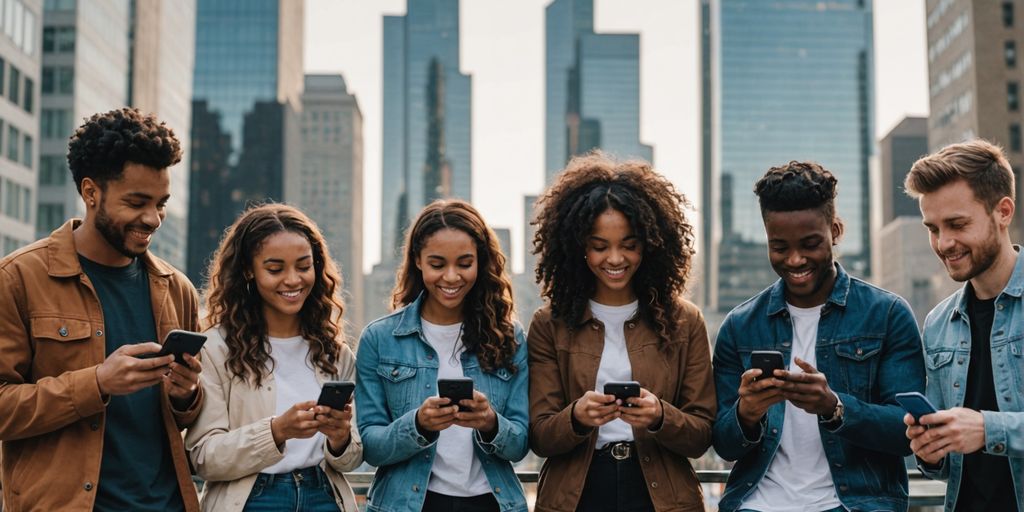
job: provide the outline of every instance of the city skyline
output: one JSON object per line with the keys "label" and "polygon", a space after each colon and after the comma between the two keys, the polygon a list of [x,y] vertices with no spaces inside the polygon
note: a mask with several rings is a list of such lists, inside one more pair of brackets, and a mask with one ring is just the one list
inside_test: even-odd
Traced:
{"label": "city skyline", "polygon": [[[515,271],[521,272],[523,229],[522,196],[541,192],[544,178],[544,10],[550,0],[511,2],[480,0],[461,3],[461,72],[473,75],[473,197],[491,226],[511,228]],[[700,209],[700,174],[699,7],[698,2],[595,0],[594,25],[596,33],[640,33],[641,141],[655,147],[657,168],[674,182]],[[405,14],[405,0],[381,0],[368,6],[353,0],[307,0],[306,72],[341,72],[364,110],[366,155],[364,272],[379,259],[381,156],[381,17]],[[874,11],[876,60],[875,69],[875,141],[907,115],[928,115],[928,103],[924,5],[911,2],[875,2]]]}

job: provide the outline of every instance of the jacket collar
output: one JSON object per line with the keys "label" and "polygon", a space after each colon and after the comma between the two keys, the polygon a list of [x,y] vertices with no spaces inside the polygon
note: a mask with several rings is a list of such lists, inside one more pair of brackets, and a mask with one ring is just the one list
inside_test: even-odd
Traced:
{"label": "jacket collar", "polygon": [[[73,236],[73,231],[83,222],[79,219],[72,218],[51,233],[48,248],[48,276],[62,278],[78,276],[84,273],[80,263]],[[165,277],[172,275],[175,270],[170,265],[155,257],[148,251],[141,256],[149,274],[154,276]]]}
{"label": "jacket collar", "polygon": [[[1018,253],[1014,268],[1009,280],[1000,295],[1008,295],[1019,299],[1024,293],[1024,254],[1021,253],[1021,246],[1014,244],[1013,248]],[[950,321],[955,320],[959,317],[968,318],[968,301],[971,294],[967,293],[969,287],[971,287],[970,281],[967,281],[962,288],[958,291],[959,295],[956,306],[950,314]]]}
{"label": "jacket collar", "polygon": [[422,334],[422,326],[420,318],[420,311],[426,296],[426,292],[422,290],[416,300],[404,307],[398,312],[399,316],[398,323],[392,333],[395,336],[405,336],[413,334]]}
{"label": "jacket collar", "polygon": [[[837,272],[836,279],[831,293],[826,301],[826,305],[830,303],[838,307],[845,308],[849,293],[851,281],[850,277],[838,262],[834,262]],[[780,278],[772,285],[770,293],[767,315],[772,316],[779,314],[787,310],[787,304],[785,298],[785,284],[784,280]]]}

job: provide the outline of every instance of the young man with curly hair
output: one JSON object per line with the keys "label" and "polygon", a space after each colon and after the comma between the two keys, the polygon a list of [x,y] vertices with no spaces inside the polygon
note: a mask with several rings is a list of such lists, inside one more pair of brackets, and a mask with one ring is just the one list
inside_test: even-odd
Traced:
{"label": "young man with curly hair", "polygon": [[197,330],[198,302],[194,288],[184,275],[147,251],[152,237],[163,221],[170,190],[169,168],[181,159],[180,145],[172,130],[151,116],[126,108],[92,116],[70,138],[68,160],[71,173],[85,205],[85,219],[71,219],[52,234],[0,260],[0,288],[6,297],[0,304],[0,476],[3,482],[3,509],[7,512],[27,510],[132,510],[137,511],[198,510],[198,503],[179,431],[194,421],[204,400],[198,381],[201,365],[188,355],[184,365],[173,363],[173,356],[139,358],[160,349],[158,342],[172,329]]}
{"label": "young man with curly hair", "polygon": [[[835,213],[836,177],[816,163],[794,162],[770,169],[755,185],[768,242],[768,258],[780,280],[731,311],[719,329],[713,362],[719,410],[712,434],[715,451],[726,460],[736,461],[720,504],[720,511],[750,510],[763,512],[873,510],[908,510],[908,486],[903,457],[911,453],[902,425],[903,411],[894,400],[895,393],[924,389],[924,371],[919,332],[911,310],[903,299],[848,275],[832,252],[843,234],[843,224]],[[781,352],[784,367],[766,375],[751,365],[753,351]]]}
{"label": "young man with curly hair", "polygon": [[909,415],[904,418],[910,443],[926,476],[947,481],[946,511],[1024,511],[1024,356],[1024,307],[1024,258],[1009,236],[1009,226],[1015,214],[1015,176],[1001,148],[980,140],[948,146],[915,162],[905,181],[907,193],[918,200],[933,249],[952,279],[965,285],[935,307],[925,319],[923,339],[928,378],[926,395],[940,412],[920,416],[918,425]]}

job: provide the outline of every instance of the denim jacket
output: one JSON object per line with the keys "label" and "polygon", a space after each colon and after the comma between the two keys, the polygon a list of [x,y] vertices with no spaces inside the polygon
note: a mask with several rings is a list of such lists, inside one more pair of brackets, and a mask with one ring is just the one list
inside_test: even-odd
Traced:
{"label": "denim jacket", "polygon": [[[818,370],[826,376],[829,387],[837,394],[845,408],[842,424],[833,430],[820,426],[821,440],[838,498],[848,510],[908,510],[908,483],[903,457],[911,453],[903,422],[904,411],[894,402],[895,393],[924,390],[924,367],[917,324],[907,303],[896,295],[849,276],[837,262],[837,277],[831,294],[822,309],[815,352]],[[736,461],[719,506],[722,511],[735,511],[763,478],[779,447],[784,417],[785,401],[771,406],[761,421],[757,439],[746,439],[737,416],[739,377],[750,365],[751,350],[776,350],[781,352],[788,368],[791,359],[793,330],[784,295],[785,284],[780,280],[730,312],[719,329],[713,362],[719,409],[713,431],[713,447],[722,458]]]}
{"label": "denim jacket", "polygon": [[[1014,270],[1006,286],[996,298],[990,342],[994,382],[999,411],[982,411],[985,429],[985,445],[983,449],[988,454],[1008,457],[1014,484],[1018,510],[1024,510],[1024,301],[1024,254],[1018,254]],[[971,351],[971,335],[965,286],[943,301],[930,312],[925,321],[923,339],[928,378],[927,397],[939,410],[963,406]],[[963,454],[955,453],[946,456],[939,469],[921,468],[925,475],[931,478],[948,480],[945,504],[946,510],[954,510],[960,483],[963,460]]]}
{"label": "denim jacket", "polygon": [[[356,360],[357,374],[356,401],[358,430],[363,440],[364,460],[378,468],[368,493],[368,511],[421,511],[437,447],[436,438],[428,439],[418,432],[415,422],[416,411],[425,399],[436,394],[438,355],[423,336],[419,311],[425,297],[422,293],[415,302],[368,325],[361,336]],[[518,348],[513,359],[518,371],[514,374],[505,369],[483,372],[475,355],[463,353],[461,359],[464,375],[474,380],[474,387],[487,396],[497,416],[498,430],[492,442],[483,442],[479,435],[474,435],[474,452],[482,465],[493,494],[503,512],[527,510],[524,492],[511,464],[526,456],[528,449],[528,376],[526,339],[521,326],[516,323],[515,334]]]}

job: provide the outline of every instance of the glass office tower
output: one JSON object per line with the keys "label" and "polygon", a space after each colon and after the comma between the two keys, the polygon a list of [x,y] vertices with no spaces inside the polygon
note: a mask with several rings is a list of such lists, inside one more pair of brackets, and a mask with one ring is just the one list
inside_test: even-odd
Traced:
{"label": "glass office tower", "polygon": [[783,3],[754,0],[713,0],[702,19],[710,46],[711,65],[704,68],[711,76],[709,93],[703,97],[712,103],[710,129],[711,145],[710,165],[705,165],[705,181],[718,190],[704,191],[709,203],[702,205],[704,215],[713,215],[711,243],[716,245],[712,265],[718,265],[708,307],[725,312],[768,285],[776,278],[767,263],[764,229],[753,186],[768,168],[794,160],[813,160],[832,171],[839,180],[837,212],[847,227],[837,251],[846,270],[862,277],[870,273],[868,163],[872,150],[873,124],[873,84],[872,5],[870,0],[795,0]]}
{"label": "glass office tower", "polygon": [[196,52],[193,94],[191,183],[187,274],[197,286],[201,286],[201,275],[223,232],[246,206],[252,203],[284,199],[284,188],[289,174],[298,174],[300,137],[298,114],[303,81],[302,59],[303,1],[296,0],[199,0],[197,5]]}

